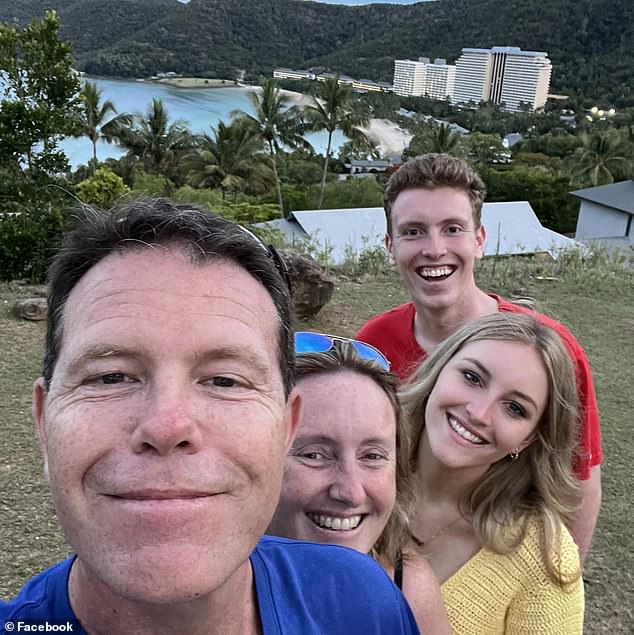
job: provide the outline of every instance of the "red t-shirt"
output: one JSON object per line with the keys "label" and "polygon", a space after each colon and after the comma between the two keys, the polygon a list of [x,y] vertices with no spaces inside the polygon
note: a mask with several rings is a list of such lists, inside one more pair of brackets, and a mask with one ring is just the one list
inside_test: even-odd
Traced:
{"label": "red t-shirt", "polygon": [[[511,303],[495,295],[490,294],[498,303],[498,310],[502,312],[533,314],[540,322],[556,331],[566,344],[575,367],[580,411],[580,452],[574,466],[575,472],[580,480],[588,479],[591,467],[602,464],[602,454],[600,424],[595,393],[588,361],[584,351],[572,334],[560,323],[544,315],[525,307]],[[414,336],[414,326],[415,310],[413,303],[406,303],[377,316],[368,321],[357,333],[357,338],[372,345],[381,351],[391,363],[391,371],[403,379],[409,376],[427,354],[419,345]]]}

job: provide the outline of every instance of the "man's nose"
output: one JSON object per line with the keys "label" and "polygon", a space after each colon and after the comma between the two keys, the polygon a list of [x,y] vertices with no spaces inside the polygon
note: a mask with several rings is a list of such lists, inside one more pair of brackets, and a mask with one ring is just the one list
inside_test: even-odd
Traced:
{"label": "man's nose", "polygon": [[437,259],[446,254],[447,252],[445,237],[439,232],[435,232],[429,231],[424,237],[422,241],[422,254],[430,258]]}
{"label": "man's nose", "polygon": [[329,494],[332,499],[346,504],[351,507],[358,507],[364,503],[366,496],[361,468],[355,464],[351,465],[339,465],[336,470],[334,479],[329,489]]}
{"label": "man's nose", "polygon": [[156,385],[151,388],[148,395],[146,410],[140,414],[132,435],[133,450],[139,453],[151,451],[164,456],[176,450],[181,450],[191,453],[198,451],[201,445],[202,437],[200,422],[194,412],[194,396],[183,387],[179,388],[172,384],[168,387]]}

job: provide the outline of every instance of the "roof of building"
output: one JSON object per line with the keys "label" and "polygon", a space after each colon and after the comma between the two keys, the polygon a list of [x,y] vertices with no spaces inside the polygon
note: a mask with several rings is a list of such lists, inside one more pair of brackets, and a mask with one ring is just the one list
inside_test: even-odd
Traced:
{"label": "roof of building", "polygon": [[634,180],[628,180],[611,184],[587,188],[571,192],[572,195],[580,199],[592,202],[634,215]]}
{"label": "roof of building", "polygon": [[[330,251],[330,259],[335,264],[343,264],[347,255],[382,246],[387,228],[383,207],[365,208],[295,211],[287,219],[270,221],[261,224],[280,230],[289,242],[310,240],[318,250]],[[582,246],[578,242],[543,227],[527,201],[512,202],[484,203],[482,217],[487,233],[484,255],[511,255],[547,252],[554,256],[562,249]]]}

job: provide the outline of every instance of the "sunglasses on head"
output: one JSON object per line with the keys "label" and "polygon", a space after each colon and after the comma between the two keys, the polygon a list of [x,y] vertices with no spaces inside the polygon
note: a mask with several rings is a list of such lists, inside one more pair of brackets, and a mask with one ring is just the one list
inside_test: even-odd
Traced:
{"label": "sunglasses on head", "polygon": [[295,354],[308,353],[324,353],[330,351],[335,346],[335,342],[342,342],[351,345],[362,359],[378,363],[381,368],[386,371],[390,371],[390,362],[379,350],[368,344],[354,339],[334,336],[313,332],[301,331],[295,333]]}

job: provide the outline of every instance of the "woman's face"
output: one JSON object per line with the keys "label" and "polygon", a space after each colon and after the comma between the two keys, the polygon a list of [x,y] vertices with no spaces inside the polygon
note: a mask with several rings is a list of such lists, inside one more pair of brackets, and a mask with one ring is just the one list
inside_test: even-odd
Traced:
{"label": "woman's face", "polygon": [[520,451],[531,442],[547,401],[549,391],[546,370],[538,353],[530,346],[524,343],[492,340],[484,340],[466,344],[443,368],[430,395],[425,412],[425,440],[433,456],[444,466],[452,468],[475,468],[482,473],[492,464],[516,450]]}
{"label": "woman's face", "polygon": [[349,370],[314,374],[301,379],[297,387],[303,399],[303,413],[297,436],[287,457],[281,499],[269,529],[271,533],[299,540],[343,545],[365,553],[373,547],[387,522],[395,501],[396,491],[396,423],[394,410],[388,396],[371,378]]}

